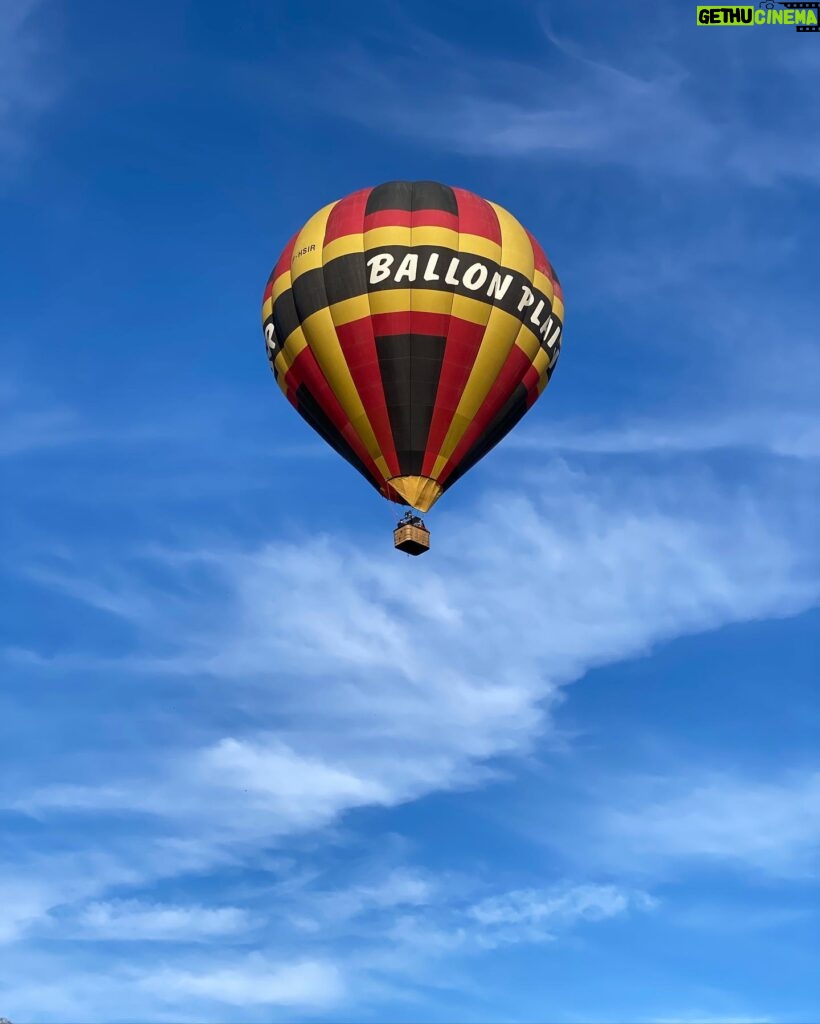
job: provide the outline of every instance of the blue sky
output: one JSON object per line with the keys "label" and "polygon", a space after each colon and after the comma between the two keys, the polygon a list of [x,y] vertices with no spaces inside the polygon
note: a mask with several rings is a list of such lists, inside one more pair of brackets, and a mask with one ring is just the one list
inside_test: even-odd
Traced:
{"label": "blue sky", "polygon": [[[270,3],[57,4],[6,0],[0,7],[0,199],[4,245],[0,437],[3,614],[0,629],[0,1013],[16,1021],[806,1021],[820,1014],[820,777],[818,476],[820,40],[788,28],[700,29],[690,4]],[[262,286],[285,241],[316,208],[357,188],[395,178],[431,178],[471,189],[506,206],[541,239],[565,286],[567,319],[562,357],[548,393],[511,437],[445,497],[430,518],[434,550],[421,560],[399,558],[389,545],[393,514],[347,465],[327,451],[284,401],[268,372],[258,317]]]}

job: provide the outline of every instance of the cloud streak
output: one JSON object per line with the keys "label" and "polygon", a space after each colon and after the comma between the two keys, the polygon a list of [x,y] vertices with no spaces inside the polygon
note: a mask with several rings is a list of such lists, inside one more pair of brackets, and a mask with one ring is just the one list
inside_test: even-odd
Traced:
{"label": "cloud streak", "polygon": [[25,152],[28,128],[31,121],[54,101],[56,91],[49,61],[44,60],[42,39],[33,28],[32,22],[41,6],[40,0],[4,0],[0,5],[0,150],[7,159],[18,159]]}
{"label": "cloud streak", "polygon": [[[575,930],[655,908],[655,901],[639,890],[592,883],[558,885],[544,889],[503,891],[478,879],[451,880],[405,866],[375,879],[369,884],[326,890],[309,883],[287,887],[276,893],[252,892],[258,926],[265,916],[275,919],[278,927],[255,937],[262,945],[248,954],[239,944],[248,937],[249,913],[234,907],[212,908],[124,900],[89,903],[70,913],[63,911],[45,934],[62,935],[63,942],[93,940],[127,944],[128,954],[112,957],[104,978],[81,969],[67,972],[60,990],[36,983],[32,978],[64,972],[65,964],[41,957],[0,982],[0,996],[20,1014],[89,1017],[89,1006],[99,1007],[105,1019],[121,1019],[123,1003],[139,1007],[143,1019],[223,1019],[232,1007],[248,1013],[280,1007],[303,1013],[360,1005],[367,993],[389,992],[391,1001],[409,999],[409,986],[442,984],[442,956],[456,963],[504,946],[552,943]],[[140,943],[178,944],[160,963],[145,962],[139,953]],[[306,929],[303,915],[310,908],[317,915],[313,927]]]}
{"label": "cloud streak", "polygon": [[459,540],[468,524],[453,515],[437,530],[438,550],[426,565],[413,565],[413,587],[408,587],[407,565],[321,538],[300,547],[282,542],[253,551],[219,550],[155,553],[160,571],[144,575],[137,564],[110,566],[93,577],[60,576],[59,589],[134,628],[139,648],[120,658],[104,659],[98,667],[185,680],[222,680],[234,687],[234,700],[253,701],[255,729],[216,736],[208,744],[149,754],[136,774],[100,784],[79,780],[6,795],[5,805],[40,817],[58,813],[147,815],[174,836],[208,836],[208,857],[222,844],[252,843],[326,826],[354,807],[391,807],[431,792],[478,784],[498,770],[498,758],[525,755],[545,732],[561,687],[598,665],[641,654],[665,639],[764,616],[793,614],[818,600],[818,576],[792,511],[762,498],[758,506],[697,479],[635,484],[631,489],[552,464],[552,490],[496,494],[468,526],[474,535],[499,539],[465,554]]}
{"label": "cloud streak", "polygon": [[820,417],[786,411],[774,417],[762,410],[756,414],[730,414],[717,419],[679,420],[646,420],[598,429],[558,422],[551,424],[548,430],[537,432],[525,428],[511,437],[507,443],[513,448],[531,451],[542,450],[567,453],[629,455],[664,454],[706,454],[723,450],[752,450],[775,456],[814,460],[820,457]]}
{"label": "cloud streak", "polygon": [[774,876],[813,876],[820,870],[820,772],[806,771],[764,780],[731,775],[682,779],[659,779],[633,785],[633,791],[617,795],[602,813],[600,825],[608,850],[615,859],[649,867],[701,862],[750,869]]}
{"label": "cloud streak", "polygon": [[315,960],[306,960],[288,964],[273,962],[255,953],[241,963],[230,966],[215,966],[208,970],[165,969],[145,975],[139,981],[139,987],[158,997],[168,1005],[184,1005],[191,999],[244,1007],[262,1006],[305,1007],[317,1008],[333,1004],[341,1000],[344,990],[341,973],[335,965]]}
{"label": "cloud streak", "polygon": [[233,907],[184,906],[146,902],[138,900],[117,900],[88,903],[73,922],[76,935],[81,938],[111,941],[145,941],[192,942],[226,938],[248,932],[252,927],[252,919],[246,909]]}
{"label": "cloud streak", "polygon": [[[728,89],[722,93],[718,111],[712,94],[706,102],[695,86],[699,73],[666,57],[640,74],[588,57],[550,34],[547,68],[495,57],[481,57],[431,34],[408,28],[403,49],[387,59],[355,46],[333,61],[333,86],[323,93],[332,99],[335,111],[370,127],[464,154],[511,160],[526,158],[623,167],[645,174],[704,181],[719,177],[760,187],[787,180],[816,181],[820,173],[820,150],[811,132],[794,132],[781,118],[768,122],[758,108],[750,117]],[[802,118],[813,116],[804,100],[805,78],[795,75],[791,66],[773,66],[782,87],[793,93]],[[438,69],[434,79],[425,72],[432,64]]]}
{"label": "cloud streak", "polygon": [[60,447],[85,439],[86,434],[74,412],[66,407],[58,404],[47,405],[23,393],[18,384],[9,378],[0,379],[0,458],[26,455],[40,450]]}

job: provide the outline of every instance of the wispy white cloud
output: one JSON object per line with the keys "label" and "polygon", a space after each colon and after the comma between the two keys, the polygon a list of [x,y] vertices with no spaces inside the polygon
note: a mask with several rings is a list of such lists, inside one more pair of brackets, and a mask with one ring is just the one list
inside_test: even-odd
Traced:
{"label": "wispy white cloud", "polygon": [[[719,136],[718,129],[691,109],[683,96],[684,72],[667,69],[653,78],[641,78],[602,64],[575,65],[572,77],[564,72],[560,53],[549,71],[499,58],[481,58],[433,35],[411,32],[406,36],[407,48],[386,63],[363,48],[345,54],[333,64],[335,109],[369,125],[465,153],[511,158],[545,156],[651,166],[659,163],[677,173],[701,173]],[[438,70],[434,80],[421,72],[433,62]]]}
{"label": "wispy white cloud", "polygon": [[[7,805],[41,815],[59,810],[145,813],[227,841],[322,827],[355,806],[391,806],[435,790],[473,784],[487,777],[489,759],[526,752],[544,729],[559,687],[597,665],[637,654],[664,639],[756,617],[791,614],[818,600],[817,564],[809,558],[793,510],[762,497],[759,507],[745,493],[735,499],[702,481],[673,479],[631,489],[570,473],[553,462],[549,495],[498,494],[469,525],[472,535],[499,539],[464,553],[460,538],[467,524],[455,517],[443,520],[436,535],[438,546],[426,565],[413,563],[413,588],[407,586],[407,565],[321,538],[301,547],[281,543],[253,552],[220,550],[162,556],[162,574],[173,585],[159,590],[133,566],[110,566],[96,578],[62,576],[61,588],[138,628],[141,650],[118,663],[121,669],[227,679],[253,697],[257,730],[215,738],[209,745],[164,753],[132,778],[44,787],[6,798]],[[492,604],[474,599],[475,594],[493,594]]]}
{"label": "wispy white cloud", "polygon": [[42,399],[26,394],[17,382],[8,377],[0,379],[0,458],[27,454],[42,449],[60,447],[84,438],[85,433],[76,414],[67,407],[59,403],[45,403]]}
{"label": "wispy white cloud", "polygon": [[[820,173],[820,150],[813,132],[796,132],[782,120],[766,121],[757,108],[753,119],[732,104],[732,90],[723,88],[717,110],[713,91],[702,96],[696,86],[700,72],[659,54],[655,68],[647,70],[646,55],[653,47],[643,47],[640,72],[586,56],[580,46],[571,46],[552,35],[544,42],[550,58],[541,66],[478,54],[408,25],[402,51],[387,58],[363,47],[349,48],[331,60],[334,87],[324,90],[335,111],[372,127],[462,153],[509,159],[539,158],[624,167],[647,173],[714,181],[715,175],[762,186],[788,179],[816,180]],[[792,68],[779,67],[784,86],[802,96],[806,81],[795,78]],[[803,117],[812,116],[806,103],[797,101]],[[431,65],[438,69],[434,77],[426,73]]]}
{"label": "wispy white cloud", "polygon": [[110,848],[102,849],[94,847],[71,854],[62,852],[29,854],[25,848],[15,850],[15,858],[8,855],[0,863],[0,906],[4,907],[0,919],[0,944],[16,942],[35,930],[49,926],[53,913],[63,906],[79,905],[112,887],[131,884],[143,878],[142,872],[126,858],[116,855]]}
{"label": "wispy white cloud", "polygon": [[0,985],[0,997],[17,1019],[39,1019],[61,1021],[70,1019],[128,1020],[138,1016],[141,1021],[222,1022],[232,1008],[240,1008],[254,1017],[280,1007],[292,1013],[326,1010],[342,1001],[346,993],[346,981],[342,969],[328,960],[290,955],[253,953],[241,956],[222,953],[212,957],[190,956],[163,966],[147,967],[127,960],[110,966],[106,971],[90,969],[85,965],[70,967],[64,960],[48,955],[31,955],[26,959],[6,959]]}
{"label": "wispy white cloud", "polygon": [[161,766],[162,776],[97,787],[67,785],[48,787],[12,805],[14,809],[40,815],[53,810],[81,812],[127,811],[176,821],[188,827],[205,829],[211,821],[214,839],[230,840],[239,837],[275,836],[326,825],[341,812],[358,806],[388,804],[396,796],[375,778],[359,774],[335,761],[299,754],[273,736],[250,739],[223,738],[215,744]]}
{"label": "wispy white cloud", "polygon": [[[465,554],[460,542],[467,524],[456,513],[440,517],[428,563],[393,560],[339,538],[242,550],[158,551],[146,576],[144,559],[42,580],[134,629],[137,644],[129,658],[103,661],[105,673],[118,669],[220,687],[220,700],[253,710],[254,727],[190,746],[146,751],[130,775],[18,788],[4,802],[48,822],[93,821],[98,841],[126,866],[89,892],[62,889],[19,908],[16,939],[66,921],[67,936],[81,938],[88,899],[108,909],[94,911],[99,928],[110,933],[132,917],[145,938],[166,928],[167,941],[202,941],[199,912],[171,911],[170,918],[106,895],[115,886],[145,887],[154,879],[244,863],[301,832],[332,826],[354,807],[391,807],[426,794],[483,781],[502,755],[525,755],[546,734],[560,687],[596,665],[643,652],[662,639],[760,616],[791,614],[817,600],[817,575],[783,495],[732,493],[725,485],[677,475],[662,479],[586,477],[551,461],[551,491],[488,497],[468,528],[495,541]],[[348,992],[375,978],[402,986],[410,963],[416,981],[436,963],[512,944],[555,941],[566,930],[653,907],[652,896],[638,889],[598,884],[476,891],[417,870],[397,869],[337,888],[308,884],[253,904],[253,920],[286,931],[289,955],[315,962],[320,944],[334,942],[327,990]],[[784,813],[779,790],[740,800],[740,793],[701,794],[667,788],[640,799],[609,791],[593,840],[613,858],[606,872],[709,858],[730,865],[781,865],[804,857],[812,787]],[[161,991],[176,991],[179,1003],[237,998],[279,959],[268,953],[259,969],[244,962],[179,961],[118,986],[138,985],[139,1004],[161,1016]],[[255,990],[274,1005],[301,989],[277,982]],[[140,845],[105,837],[109,814],[119,833],[132,817]],[[358,953],[355,964],[337,957],[348,945]],[[101,1005],[99,998],[80,992],[80,1006]]]}
{"label": "wispy white cloud", "polygon": [[[354,808],[386,808],[442,790],[479,785],[550,736],[550,718],[563,686],[593,667],[644,652],[666,639],[756,617],[793,614],[818,600],[818,575],[784,494],[738,490],[705,476],[585,476],[552,459],[543,465],[551,486],[488,496],[468,522],[456,512],[441,515],[428,559],[410,563],[366,542],[356,548],[344,536],[248,548],[204,547],[191,551],[156,550],[98,566],[91,557],[39,576],[41,584],[115,619],[133,635],[129,654],[97,660],[94,650],[85,653],[87,669],[136,673],[176,687],[218,690],[220,704],[243,711],[230,730],[208,723],[175,746],[147,745],[127,773],[98,772],[93,749],[84,751],[85,773],[69,762],[50,782],[5,790],[2,803],[52,826],[93,823],[96,847],[106,850],[115,866],[90,889],[54,891],[19,909],[16,939],[65,923],[64,939],[128,928],[129,917],[144,940],[202,941],[209,928],[239,941],[241,919],[202,916],[221,907],[177,901],[156,909],[143,889],[155,880],[242,864],[307,832],[330,828]],[[653,907],[651,895],[626,887],[594,884],[458,891],[427,872],[399,869],[330,889],[316,885],[253,904],[253,919],[266,935],[276,921],[275,948],[256,961],[179,958],[120,982],[118,991],[138,991],[140,1004],[161,1017],[161,1007],[239,1005],[261,974],[275,979],[257,990],[258,1005],[298,1005],[308,977],[331,1006],[369,977],[402,985],[407,970],[515,943],[552,942],[566,930]],[[625,851],[621,867],[641,845],[642,810],[616,801],[616,812],[600,816],[608,843]],[[671,819],[689,807],[676,805],[648,817],[646,845],[671,849]],[[461,541],[466,530],[494,541],[465,550]],[[102,1005],[87,989],[75,996],[80,1006]],[[358,953],[355,963],[338,955],[348,942]],[[225,896],[224,904],[242,911],[244,902]],[[277,974],[283,962],[296,973]],[[286,958],[275,952],[287,940]]]}
{"label": "wispy white cloud", "polygon": [[[571,933],[612,919],[655,911],[658,901],[640,889],[597,883],[567,883],[539,888],[505,890],[479,877],[456,880],[409,866],[369,874],[369,881],[326,890],[319,878],[298,879],[273,891],[250,889],[244,898],[252,908],[165,904],[132,898],[63,905],[42,924],[38,933],[65,941],[164,942],[171,948],[160,964],[133,952],[111,960],[104,977],[70,967],[70,960],[21,961],[22,969],[0,982],[0,997],[19,1014],[49,1011],[57,1019],[72,1017],[121,1019],[123,1000],[144,1019],[222,1019],[220,1007],[289,1007],[306,1011],[359,1002],[365,993],[390,992],[391,1001],[407,999],[418,985],[441,986],[463,962],[503,946],[555,943]],[[250,955],[230,952],[225,945],[255,938],[260,948]],[[44,974],[63,983],[40,990],[36,980]],[[304,914],[313,916],[313,928],[303,928]],[[211,953],[209,943],[219,942],[219,953]],[[197,951],[184,947],[198,942]]]}
{"label": "wispy white cloud", "polygon": [[485,898],[466,909],[466,917],[478,927],[468,931],[472,941],[484,949],[515,943],[548,941],[563,931],[583,923],[597,922],[629,913],[652,911],[658,902],[646,892],[609,885],[587,884],[567,886],[545,890],[515,890]]}
{"label": "wispy white cloud", "polygon": [[396,963],[409,960],[416,972],[429,973],[431,966],[442,958],[476,956],[504,946],[537,945],[558,941],[574,930],[630,914],[651,912],[657,907],[657,901],[645,891],[616,886],[589,883],[556,885],[550,888],[502,891],[473,900],[443,898],[430,907],[413,911],[401,910],[387,925],[388,949],[372,951],[366,961],[371,969],[386,968],[394,972]]}
{"label": "wispy white cloud", "polygon": [[[23,456],[39,450],[81,445],[112,451],[162,450],[184,462],[191,478],[190,466],[205,438],[210,456],[216,460],[225,455],[219,443],[227,434],[231,437],[230,456],[235,462],[240,454],[245,458],[288,459],[328,458],[330,450],[316,438],[306,437],[303,443],[277,445],[274,450],[257,440],[259,427],[226,395],[221,400],[212,394],[208,413],[193,403],[183,414],[176,410],[166,413],[155,408],[147,418],[143,408],[123,414],[121,409],[103,422],[98,416],[93,422],[82,411],[63,399],[47,393],[29,378],[7,374],[0,378],[0,457]],[[166,466],[165,475],[171,475],[178,466]],[[133,465],[134,475],[146,468]],[[154,471],[161,474],[162,468],[154,467]]]}
{"label": "wispy white cloud", "polygon": [[45,58],[42,38],[32,23],[42,6],[41,0],[4,0],[0,5],[0,150],[6,158],[6,168],[9,158],[19,157],[26,147],[28,125],[33,118],[54,101],[56,88],[51,62]]}
{"label": "wispy white cloud", "polygon": [[164,969],[144,975],[139,982],[140,986],[170,1004],[199,999],[235,1006],[251,1006],[324,1007],[338,1002],[344,994],[344,978],[335,964],[314,960],[307,960],[283,964],[272,962],[260,954],[252,954],[245,959],[229,966],[222,965],[203,970]]}
{"label": "wispy white cloud", "polygon": [[345,923],[386,913],[391,914],[401,909],[426,907],[440,902],[446,898],[441,881],[428,873],[406,867],[397,867],[382,877],[374,877],[370,882],[360,882],[341,889],[323,890],[312,892],[308,889],[300,892],[293,921],[300,930],[314,930],[344,927]]}
{"label": "wispy white cloud", "polygon": [[544,450],[552,452],[635,455],[661,453],[671,454],[690,453],[703,454],[727,449],[756,450],[778,456],[811,459],[820,458],[820,416],[790,412],[773,415],[764,409],[755,414],[731,414],[713,419],[706,417],[688,420],[649,420],[597,428],[569,423],[552,422],[546,431],[521,430],[511,437],[508,443],[511,447],[527,450]]}
{"label": "wispy white cloud", "polygon": [[31,925],[46,916],[55,899],[53,892],[48,883],[40,881],[36,877],[0,878],[0,905],[3,909],[0,915],[0,945],[16,941],[23,936]]}
{"label": "wispy white cloud", "polygon": [[[288,956],[269,949],[243,955],[208,952],[167,957],[163,966],[145,965],[135,957],[129,966],[117,965],[103,978],[78,970],[66,975],[62,989],[39,991],[22,976],[12,985],[0,983],[0,993],[22,1012],[42,999],[55,1015],[72,1011],[88,1017],[88,1006],[108,1007],[108,1019],[120,1019],[123,999],[146,1019],[220,1019],[220,1008],[238,1007],[253,1013],[258,1008],[284,1007],[306,1012],[357,1004],[367,994],[388,992],[392,1002],[411,998],[408,985],[444,985],[442,958],[471,958],[504,945],[552,942],[576,928],[654,908],[654,901],[643,892],[606,885],[567,885],[553,889],[499,892],[474,902],[449,896],[446,887],[429,875],[406,869],[392,872],[373,885],[326,893],[332,910],[319,937],[294,933],[281,943],[289,949]],[[87,920],[100,938],[125,938],[119,931],[134,924],[133,940],[175,937],[181,918],[190,913],[202,925],[201,908],[157,908],[127,900],[113,911],[90,908]],[[309,894],[300,890],[277,905],[283,918]],[[213,918],[206,925],[207,936],[233,933],[221,918],[212,929]],[[52,976],[58,964],[37,965]],[[335,942],[332,956],[320,951]],[[299,951],[313,944],[313,954]]]}
{"label": "wispy white cloud", "polygon": [[488,898],[469,908],[469,916],[482,925],[488,927],[501,926],[536,925],[548,922],[564,923],[579,920],[600,920],[623,913],[632,905],[645,909],[651,909],[656,903],[644,893],[631,893],[615,886],[588,885],[571,887],[555,891],[517,890]]}
{"label": "wispy white cloud", "polygon": [[622,864],[630,861],[635,867],[663,870],[676,863],[699,862],[756,870],[776,876],[815,875],[820,871],[820,772],[808,771],[764,780],[728,775],[687,779],[658,779],[634,784],[632,794],[611,794],[611,804],[601,811],[601,831],[607,845],[607,857]]}
{"label": "wispy white cloud", "polygon": [[234,907],[185,906],[147,902],[138,900],[116,900],[90,903],[84,906],[70,925],[76,938],[133,941],[168,941],[191,942],[234,936],[248,932],[253,926],[252,917],[246,909]]}

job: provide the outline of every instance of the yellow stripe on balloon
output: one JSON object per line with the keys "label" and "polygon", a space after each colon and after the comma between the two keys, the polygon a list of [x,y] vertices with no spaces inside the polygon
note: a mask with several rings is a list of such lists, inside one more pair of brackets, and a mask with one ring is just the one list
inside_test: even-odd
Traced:
{"label": "yellow stripe on balloon", "polygon": [[[306,340],[326,380],[368,453],[375,462],[386,480],[389,475],[389,471],[344,356],[330,310],[326,305],[306,318],[301,325]],[[297,237],[291,262],[293,281],[309,271],[323,268],[323,241],[330,212],[336,204],[331,202],[310,219]]]}
{"label": "yellow stripe on balloon", "polygon": [[[453,454],[459,442],[489,393],[513,347],[517,342],[527,353],[538,348],[538,342],[520,320],[498,307],[492,307],[480,348],[455,414],[433,468],[433,476],[437,477]],[[499,261],[503,267],[515,270],[532,282],[534,273],[534,253],[526,232],[517,220],[500,206],[490,203],[497,216],[501,233],[501,241]]]}

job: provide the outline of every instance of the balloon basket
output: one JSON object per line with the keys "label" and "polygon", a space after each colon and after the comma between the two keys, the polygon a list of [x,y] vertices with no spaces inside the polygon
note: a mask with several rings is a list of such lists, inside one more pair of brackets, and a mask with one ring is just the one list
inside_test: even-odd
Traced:
{"label": "balloon basket", "polygon": [[404,552],[409,555],[418,556],[430,549],[430,533],[420,518],[408,515],[401,520],[394,531],[394,544],[396,549]]}

